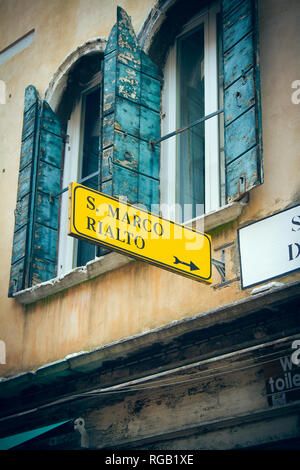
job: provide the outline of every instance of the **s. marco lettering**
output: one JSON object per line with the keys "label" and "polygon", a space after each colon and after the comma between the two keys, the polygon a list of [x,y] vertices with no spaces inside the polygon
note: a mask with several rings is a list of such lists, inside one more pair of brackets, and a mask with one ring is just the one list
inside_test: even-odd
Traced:
{"label": "s. marco lettering", "polygon": [[99,239],[109,240],[115,240],[126,245],[131,245],[142,251],[145,247],[146,241],[152,234],[155,238],[164,236],[164,229],[162,223],[152,220],[150,215],[141,211],[136,214],[135,209],[131,208],[132,213],[130,214],[127,209],[120,206],[116,207],[111,204],[102,204],[96,207],[95,198],[90,195],[86,197],[86,208],[94,213],[91,215],[86,215],[86,230],[94,233],[99,236]]}

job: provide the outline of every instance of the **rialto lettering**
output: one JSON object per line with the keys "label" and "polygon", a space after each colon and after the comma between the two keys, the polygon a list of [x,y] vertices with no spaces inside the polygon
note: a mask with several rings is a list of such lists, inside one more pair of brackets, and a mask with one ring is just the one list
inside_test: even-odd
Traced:
{"label": "rialto lettering", "polygon": [[133,245],[140,250],[144,249],[147,240],[151,234],[155,237],[162,237],[164,233],[164,229],[162,224],[156,220],[152,220],[146,212],[144,217],[141,211],[137,214],[133,209],[131,215],[125,208],[119,207],[115,207],[111,204],[106,204],[96,207],[94,196],[89,195],[86,199],[87,203],[86,208],[91,211],[91,215],[86,215],[86,229],[99,235],[100,238],[106,238],[118,241],[127,245]]}

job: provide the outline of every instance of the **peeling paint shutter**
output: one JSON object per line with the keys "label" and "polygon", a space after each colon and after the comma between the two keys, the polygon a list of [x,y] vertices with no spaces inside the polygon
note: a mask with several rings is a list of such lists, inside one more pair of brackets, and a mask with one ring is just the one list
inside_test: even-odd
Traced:
{"label": "peeling paint shutter", "polygon": [[35,172],[35,151],[37,143],[38,126],[39,118],[39,100],[37,92],[33,86],[26,87],[24,110],[21,151],[19,172],[18,185],[17,202],[15,212],[15,223],[13,243],[9,292],[10,296],[14,292],[25,288],[26,268],[26,262],[28,255],[28,249],[31,212],[31,206],[33,195],[33,176]]}
{"label": "peeling paint shutter", "polygon": [[263,182],[260,95],[260,90],[257,45],[257,23],[256,0],[235,1],[231,0],[223,0],[222,4],[223,26],[223,55],[224,77],[224,108],[225,130],[226,180],[227,203],[238,199],[255,186]]}
{"label": "peeling paint shutter", "polygon": [[101,191],[106,194],[117,196],[126,196],[129,203],[139,203],[145,205],[150,210],[152,204],[159,204],[159,145],[152,149],[149,142],[158,139],[160,135],[160,102],[161,84],[159,71],[153,62],[139,47],[130,19],[124,10],[118,6],[117,11],[117,22],[110,34],[104,56],[103,129],[102,137],[103,141],[101,165]]}
{"label": "peeling paint shutter", "polygon": [[42,101],[41,108],[39,146],[37,168],[37,172],[34,211],[31,260],[30,281],[31,285],[46,281],[54,277],[56,273],[57,240],[58,224],[59,198],[50,199],[50,195],[57,194],[60,190],[61,164],[63,141],[61,134],[61,128],[59,120],[46,101]]}
{"label": "peeling paint shutter", "polygon": [[50,203],[50,195],[59,192],[60,186],[60,174],[62,143],[60,124],[47,102],[41,102],[34,86],[30,85],[25,92],[25,100],[20,163],[15,221],[9,294],[10,296],[15,292],[40,282],[45,281],[55,276],[56,268],[56,255],[58,220],[58,209],[59,203],[58,198]]}

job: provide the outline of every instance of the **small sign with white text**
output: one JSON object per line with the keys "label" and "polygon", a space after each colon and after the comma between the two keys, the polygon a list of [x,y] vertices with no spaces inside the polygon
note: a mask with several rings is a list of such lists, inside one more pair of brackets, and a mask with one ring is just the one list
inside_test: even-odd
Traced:
{"label": "small sign with white text", "polygon": [[298,205],[250,224],[238,230],[238,237],[240,254],[241,274],[242,288],[244,289],[274,278],[287,274],[300,269],[300,205]]}

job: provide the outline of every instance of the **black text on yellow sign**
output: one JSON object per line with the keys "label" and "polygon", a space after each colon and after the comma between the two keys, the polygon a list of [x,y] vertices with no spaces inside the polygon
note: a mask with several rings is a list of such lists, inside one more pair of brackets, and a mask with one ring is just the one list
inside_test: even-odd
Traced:
{"label": "black text on yellow sign", "polygon": [[161,217],[139,207],[128,204],[119,199],[105,195],[100,192],[72,182],[69,187],[69,225],[68,234],[74,237],[88,241],[108,248],[190,278],[206,283],[212,283],[212,269],[211,240],[210,236]]}

